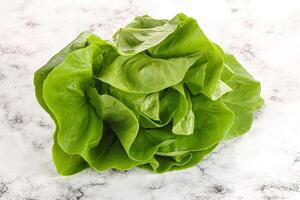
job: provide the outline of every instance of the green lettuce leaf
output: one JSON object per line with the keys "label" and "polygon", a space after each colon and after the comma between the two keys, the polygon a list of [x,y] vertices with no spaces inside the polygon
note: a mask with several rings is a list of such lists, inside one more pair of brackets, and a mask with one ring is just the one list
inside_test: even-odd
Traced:
{"label": "green lettuce leaf", "polygon": [[69,53],[75,50],[85,47],[87,43],[87,39],[94,34],[88,32],[83,32],[73,41],[58,53],[49,60],[48,63],[35,72],[34,77],[35,92],[37,100],[40,104],[51,117],[54,121],[56,125],[54,136],[54,143],[52,149],[52,153],[54,162],[57,170],[59,174],[64,175],[70,175],[79,172],[88,167],[88,165],[82,157],[78,155],[72,155],[68,154],[61,149],[57,142],[57,133],[59,128],[55,117],[49,109],[45,102],[43,98],[43,86],[44,82],[48,75],[56,66],[60,64]]}
{"label": "green lettuce leaf", "polygon": [[253,78],[238,62],[232,55],[226,53],[216,44],[210,41],[200,28],[196,20],[181,13],[170,20],[160,19],[154,19],[149,16],[143,16],[137,17],[125,27],[120,29],[114,34],[112,42],[104,40],[89,32],[84,32],[57,54],[45,65],[35,72],[34,79],[36,98],[45,111],[49,113],[56,126],[53,138],[54,142],[52,150],[53,160],[59,175],[69,175],[77,173],[89,167],[99,171],[104,171],[110,169],[127,170],[133,167],[139,167],[159,173],[192,167],[198,163],[224,140],[242,135],[249,130],[253,121],[253,114],[264,104],[260,94],[260,83]]}
{"label": "green lettuce leaf", "polygon": [[224,102],[235,114],[235,118],[234,123],[227,135],[228,139],[241,135],[245,133],[250,129],[253,119],[254,112],[258,110],[263,104],[263,100],[260,96],[260,92],[261,88],[259,82],[253,79],[253,78],[238,62],[232,55],[226,54],[225,57],[225,65],[230,68],[232,74],[230,80],[228,80],[228,74],[227,79],[225,74],[223,78],[227,83],[233,90],[231,92],[224,96]]}

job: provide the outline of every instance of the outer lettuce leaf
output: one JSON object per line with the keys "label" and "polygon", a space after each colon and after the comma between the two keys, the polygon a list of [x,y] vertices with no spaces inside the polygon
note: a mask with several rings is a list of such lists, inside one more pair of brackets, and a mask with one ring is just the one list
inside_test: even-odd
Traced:
{"label": "outer lettuce leaf", "polygon": [[[225,82],[227,77],[227,84],[234,90],[228,94],[224,96],[224,102],[235,114],[235,118],[234,123],[229,132],[227,136],[227,139],[241,135],[247,132],[250,128],[253,120],[253,116],[254,112],[258,110],[263,104],[263,100],[260,96],[260,84],[258,81],[254,80],[252,76],[242,67],[232,55],[227,54],[225,55],[226,63],[225,61],[226,66],[232,70],[232,75],[224,75],[223,79]],[[229,81],[228,77],[231,77]]]}
{"label": "outer lettuce leaf", "polygon": [[36,71],[34,75],[34,83],[35,87],[36,97],[42,107],[48,112],[50,112],[48,108],[43,99],[43,84],[49,73],[58,65],[63,61],[68,54],[69,53],[75,50],[86,47],[87,43],[87,38],[94,34],[87,32],[83,32],[73,41],[58,53],[49,60],[46,65],[45,65]]}
{"label": "outer lettuce leaf", "polygon": [[106,41],[89,32],[82,33],[70,44],[56,55],[44,66],[35,73],[34,81],[37,99],[56,124],[52,154],[57,171],[62,175],[69,175],[79,172],[88,167],[101,171],[113,168],[121,170],[126,170],[136,166],[151,170],[157,173],[183,169],[196,165],[223,140],[241,135],[248,131],[253,121],[253,114],[263,103],[260,93],[260,85],[237,61],[232,55],[224,53],[222,49],[207,38],[200,28],[195,20],[182,14],[178,14],[171,20],[159,20],[146,16],[136,17],[133,22],[118,31],[114,36],[114,42]]}
{"label": "outer lettuce leaf", "polygon": [[84,152],[97,145],[101,138],[102,134],[102,129],[103,127],[100,119],[96,114],[93,107],[89,103],[87,100],[86,92],[89,88],[94,86],[92,75],[92,65],[93,59],[98,47],[95,45],[90,45],[88,47],[69,53],[63,62],[54,69],[51,72],[45,80],[43,90],[44,92],[43,97],[45,102],[51,111],[55,116],[59,128],[57,138],[58,143],[62,148],[65,151],[70,154],[81,154]]}
{"label": "outer lettuce leaf", "polygon": [[57,133],[59,128],[55,117],[49,109],[44,101],[43,96],[43,86],[44,82],[48,75],[56,66],[60,64],[69,53],[75,50],[85,47],[87,42],[87,38],[93,34],[88,32],[83,32],[73,41],[63,49],[57,54],[50,59],[48,63],[35,72],[34,77],[34,81],[36,97],[41,106],[48,112],[51,117],[54,121],[56,125],[54,136],[54,142],[52,150],[53,158],[57,171],[62,175],[70,175],[79,172],[88,167],[88,165],[82,157],[78,155],[72,155],[68,154],[61,149],[57,142]]}
{"label": "outer lettuce leaf", "polygon": [[182,81],[186,72],[193,64],[197,60],[198,56],[196,55],[188,57],[173,58],[169,59],[164,59],[154,58],[144,53],[140,53],[133,56],[119,56],[101,70],[99,74],[96,75],[96,78],[123,91],[137,93],[151,93],[156,92],[162,90],[179,83]]}
{"label": "outer lettuce leaf", "polygon": [[79,155],[71,155],[65,152],[59,145],[57,141],[57,137],[58,127],[57,127],[54,134],[54,143],[52,149],[52,154],[54,163],[59,174],[64,175],[70,175],[74,174],[83,170],[89,166],[85,160]]}
{"label": "outer lettuce leaf", "polygon": [[[149,50],[150,54],[155,57],[166,58],[171,58],[191,55],[197,53],[203,54],[199,59],[201,60],[197,65],[205,71],[204,78],[202,73],[197,75],[200,77],[190,77],[188,76],[194,73],[187,73],[186,81],[188,86],[192,88],[193,79],[199,79],[198,85],[199,89],[193,88],[192,91],[194,95],[201,92],[209,98],[215,100],[219,98],[224,94],[230,91],[230,89],[221,85],[219,81],[222,73],[223,65],[223,57],[215,46],[209,40],[202,31],[198,25],[195,19],[188,17],[183,14],[179,14],[170,21],[178,24],[179,28],[162,42]],[[207,60],[206,65],[201,67],[204,58]]]}

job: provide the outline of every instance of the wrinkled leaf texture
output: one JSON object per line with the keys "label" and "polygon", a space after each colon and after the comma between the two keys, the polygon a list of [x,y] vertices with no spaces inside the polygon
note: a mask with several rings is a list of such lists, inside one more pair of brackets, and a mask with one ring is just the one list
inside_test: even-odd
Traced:
{"label": "wrinkled leaf texture", "polygon": [[52,150],[53,158],[58,173],[62,175],[71,175],[89,167],[101,171],[112,169],[126,170],[136,166],[159,173],[168,171],[184,169],[195,165],[214,149],[222,140],[240,136],[249,130],[253,119],[253,114],[263,103],[260,93],[260,83],[254,79],[238,62],[233,55],[224,53],[222,49],[207,38],[194,19],[178,13],[172,20],[159,20],[146,16],[137,17],[125,27],[118,30],[113,37],[113,42],[104,40],[89,32],[83,32],[72,42],[57,54],[45,65],[35,72],[34,81],[37,100],[40,104],[50,115],[55,123],[54,142]]}

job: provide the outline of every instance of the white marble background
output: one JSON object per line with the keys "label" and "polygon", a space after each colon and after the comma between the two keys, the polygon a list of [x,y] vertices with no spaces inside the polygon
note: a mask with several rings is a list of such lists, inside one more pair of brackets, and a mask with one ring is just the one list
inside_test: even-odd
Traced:
{"label": "white marble background", "polygon": [[[68,200],[105,199],[139,199],[154,200],[158,199],[183,200],[299,200],[300,196],[300,42],[300,2],[296,0],[275,1],[257,0],[119,0],[0,0],[0,199],[42,200],[55,199]],[[236,55],[243,64],[262,84],[262,94],[265,99],[265,105],[261,111],[257,113],[255,122],[250,132],[245,136],[223,144],[198,166],[187,170],[158,175],[138,169],[134,169],[126,172],[112,171],[97,173],[91,170],[69,177],[61,177],[57,175],[51,158],[51,151],[53,124],[49,117],[38,104],[34,96],[33,73],[55,53],[68,43],[83,30],[90,30],[102,37],[109,38],[117,28],[126,24],[136,15],[149,14],[158,18],[171,18],[178,12],[183,12],[196,18],[203,29],[210,38],[220,44],[226,50]]]}

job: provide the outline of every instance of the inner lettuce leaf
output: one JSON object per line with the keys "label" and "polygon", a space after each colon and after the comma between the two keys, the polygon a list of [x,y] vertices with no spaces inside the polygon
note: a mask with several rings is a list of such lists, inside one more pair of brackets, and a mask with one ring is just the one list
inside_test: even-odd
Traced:
{"label": "inner lettuce leaf", "polygon": [[71,175],[79,172],[89,167],[99,171],[104,171],[110,169],[127,170],[133,167],[138,167],[160,173],[188,168],[197,164],[224,140],[242,135],[250,129],[254,114],[263,104],[263,100],[260,95],[260,83],[251,76],[232,55],[226,53],[216,44],[210,41],[200,28],[195,19],[180,13],[170,20],[152,18],[146,15],[137,17],[125,27],[118,30],[114,35],[112,41],[103,40],[91,32],[83,32],[73,41],[53,57],[42,67],[35,72],[34,81],[36,97],[39,103],[52,118],[56,126],[53,136],[54,143],[52,150],[53,160],[58,173],[62,175]]}

